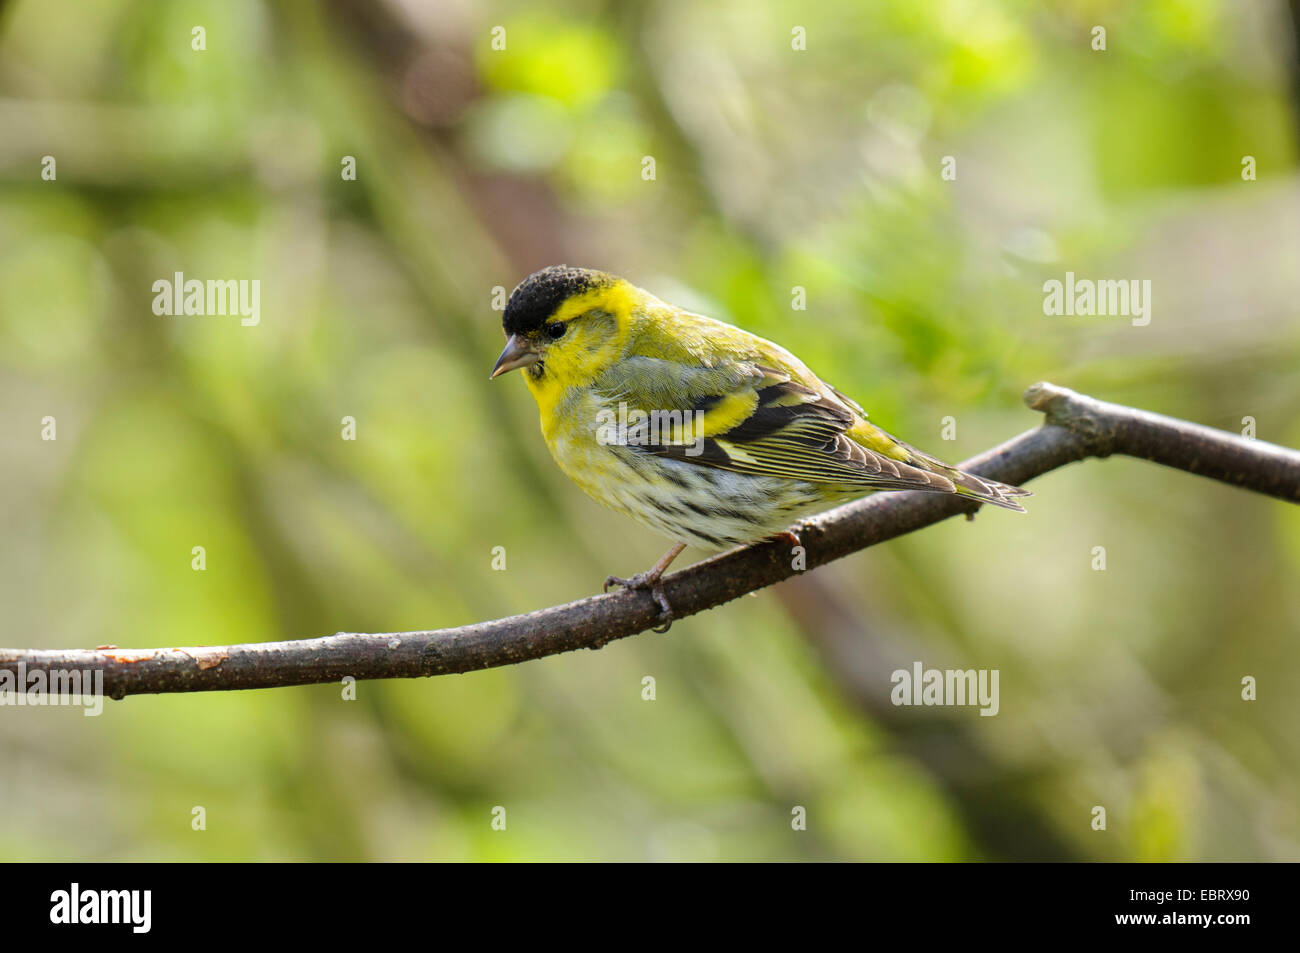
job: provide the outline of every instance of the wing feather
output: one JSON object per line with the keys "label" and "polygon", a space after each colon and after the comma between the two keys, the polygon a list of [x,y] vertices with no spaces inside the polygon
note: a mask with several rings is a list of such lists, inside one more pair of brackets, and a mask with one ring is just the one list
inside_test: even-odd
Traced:
{"label": "wing feather", "polygon": [[[692,464],[743,473],[832,485],[846,490],[919,489],[963,494],[1012,509],[1023,509],[1008,497],[1028,495],[1028,491],[987,481],[943,464],[867,422],[863,408],[822,381],[783,348],[743,331],[701,316],[677,312],[678,321],[689,321],[693,351],[670,357],[635,353],[622,360],[599,384],[609,400],[624,400],[650,414],[656,410],[687,413],[686,423],[657,440],[629,439],[638,451]],[[685,347],[679,335],[675,346]]]}

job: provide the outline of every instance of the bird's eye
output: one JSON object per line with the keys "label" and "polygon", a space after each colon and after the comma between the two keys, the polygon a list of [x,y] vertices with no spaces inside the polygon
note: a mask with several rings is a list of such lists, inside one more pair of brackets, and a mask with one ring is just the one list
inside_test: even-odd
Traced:
{"label": "bird's eye", "polygon": [[566,332],[567,328],[565,322],[557,322],[546,325],[546,332],[549,337],[553,339],[560,339]]}

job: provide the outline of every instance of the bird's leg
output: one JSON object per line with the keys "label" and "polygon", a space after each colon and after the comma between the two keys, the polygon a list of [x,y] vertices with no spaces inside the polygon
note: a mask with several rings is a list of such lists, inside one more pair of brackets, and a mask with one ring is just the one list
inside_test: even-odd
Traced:
{"label": "bird's leg", "polygon": [[619,585],[627,589],[642,590],[648,589],[661,611],[661,625],[654,627],[653,631],[662,633],[668,631],[673,620],[673,612],[666,598],[662,584],[662,577],[667,568],[686,547],[686,543],[678,543],[663,556],[650,570],[637,574],[630,578],[624,578],[611,575],[606,578],[603,589],[607,593],[611,585]]}

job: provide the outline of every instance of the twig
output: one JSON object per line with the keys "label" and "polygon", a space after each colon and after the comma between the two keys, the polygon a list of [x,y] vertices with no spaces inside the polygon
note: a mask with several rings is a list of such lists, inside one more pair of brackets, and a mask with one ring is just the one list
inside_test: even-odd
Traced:
{"label": "twig", "polygon": [[[200,648],[61,650],[0,650],[0,671],[102,670],[105,693],[114,698],[142,694],[263,688],[339,681],[347,675],[360,679],[433,676],[507,665],[582,648],[596,648],[655,626],[659,612],[649,592],[621,591],[502,619],[443,630],[377,634],[343,634],[303,640]],[[1043,382],[1028,389],[1025,403],[1047,415],[1044,424],[962,464],[963,468],[1002,482],[1020,484],[1073,461],[1116,454],[1138,457],[1293,502],[1300,502],[1300,452],[1092,398]],[[952,496],[917,492],[888,492],[831,510],[798,528],[808,570],[955,515],[973,512],[979,505]],[[789,543],[774,540],[717,556],[666,577],[665,590],[677,618],[693,615],[795,575]]]}

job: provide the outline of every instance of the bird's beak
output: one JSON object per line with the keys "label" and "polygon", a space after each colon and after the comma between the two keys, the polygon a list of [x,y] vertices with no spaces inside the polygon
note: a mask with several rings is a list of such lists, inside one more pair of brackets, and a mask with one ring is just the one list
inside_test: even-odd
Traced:
{"label": "bird's beak", "polygon": [[518,335],[511,335],[495,364],[490,375],[490,379],[516,369],[537,363],[540,359],[539,353],[535,350],[522,338]]}

